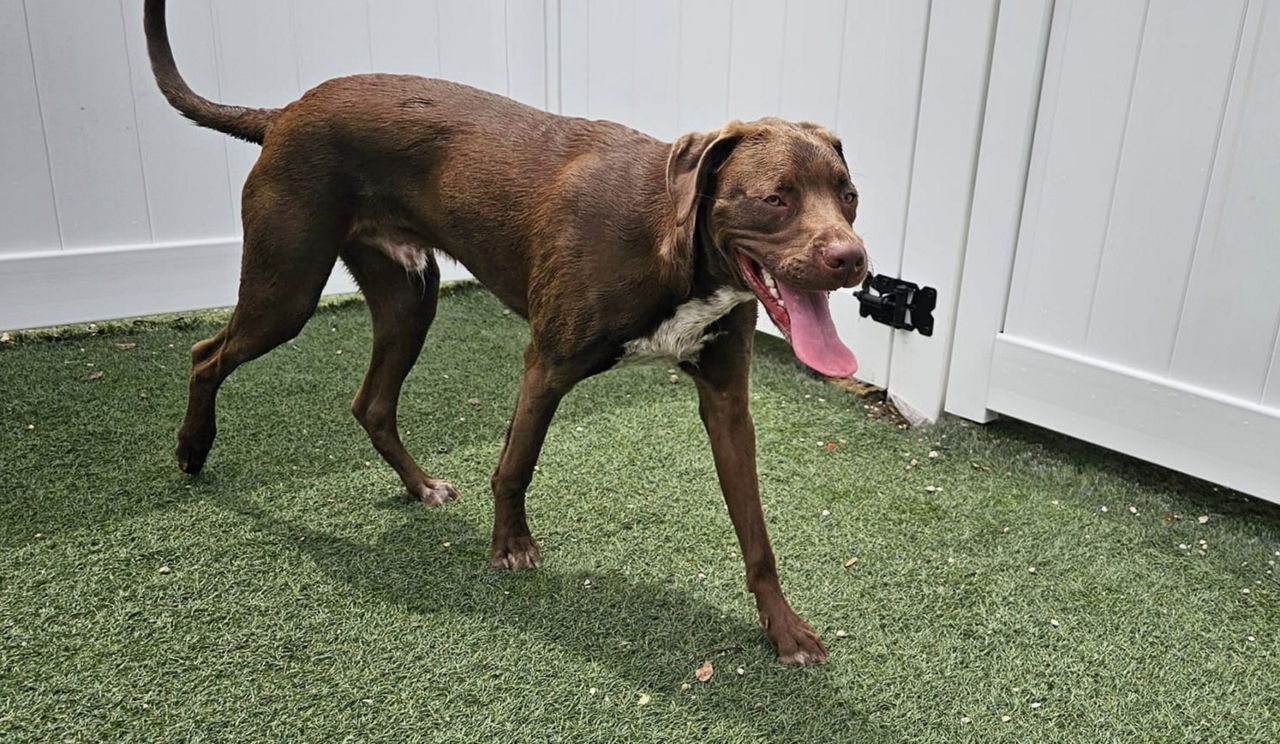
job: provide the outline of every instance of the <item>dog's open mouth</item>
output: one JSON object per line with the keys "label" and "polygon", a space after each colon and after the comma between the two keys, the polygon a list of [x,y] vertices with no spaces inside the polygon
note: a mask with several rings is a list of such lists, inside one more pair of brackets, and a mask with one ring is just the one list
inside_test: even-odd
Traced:
{"label": "dog's open mouth", "polygon": [[741,271],[749,286],[760,300],[773,323],[782,331],[799,360],[822,375],[841,378],[853,375],[858,367],[854,354],[839,338],[830,315],[827,292],[797,290],[774,278],[760,263],[738,249],[735,253]]}

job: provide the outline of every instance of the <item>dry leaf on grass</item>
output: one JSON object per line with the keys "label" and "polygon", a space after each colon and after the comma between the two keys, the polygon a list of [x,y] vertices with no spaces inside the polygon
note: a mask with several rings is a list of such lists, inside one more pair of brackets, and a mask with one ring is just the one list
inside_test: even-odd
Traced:
{"label": "dry leaf on grass", "polygon": [[136,348],[137,344],[132,342],[125,343],[116,343],[115,347],[120,350],[131,350]]}
{"label": "dry leaf on grass", "polygon": [[102,378],[105,373],[100,370],[91,374],[86,377],[82,378],[82,381],[94,381]]}
{"label": "dry leaf on grass", "polygon": [[709,660],[705,660],[701,666],[699,666],[695,672],[695,678],[700,682],[704,683],[709,681],[714,674],[714,668],[712,662]]}
{"label": "dry leaf on grass", "polygon": [[651,697],[647,694],[642,694],[639,696],[638,703],[640,705],[647,705],[651,701]]}
{"label": "dry leaf on grass", "polygon": [[849,568],[856,564],[859,560],[857,556],[853,556],[846,560],[843,564],[845,568]]}

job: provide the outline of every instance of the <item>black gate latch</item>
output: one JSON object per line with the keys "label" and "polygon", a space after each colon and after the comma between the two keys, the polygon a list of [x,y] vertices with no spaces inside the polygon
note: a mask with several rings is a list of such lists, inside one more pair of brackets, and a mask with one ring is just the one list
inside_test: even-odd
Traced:
{"label": "black gate latch", "polygon": [[936,305],[937,291],[930,287],[920,287],[914,283],[882,275],[867,277],[860,290],[853,292],[860,305],[859,311],[860,317],[870,317],[874,320],[899,329],[919,331],[923,336],[932,336],[933,322],[932,313]]}

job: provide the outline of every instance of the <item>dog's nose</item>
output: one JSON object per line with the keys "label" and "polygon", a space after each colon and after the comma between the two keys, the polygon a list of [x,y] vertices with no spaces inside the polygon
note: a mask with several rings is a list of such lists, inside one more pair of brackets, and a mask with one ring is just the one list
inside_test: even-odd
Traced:
{"label": "dog's nose", "polygon": [[855,235],[842,237],[827,244],[822,251],[822,258],[825,265],[830,269],[842,275],[842,284],[849,286],[860,281],[867,265],[867,254],[862,240]]}

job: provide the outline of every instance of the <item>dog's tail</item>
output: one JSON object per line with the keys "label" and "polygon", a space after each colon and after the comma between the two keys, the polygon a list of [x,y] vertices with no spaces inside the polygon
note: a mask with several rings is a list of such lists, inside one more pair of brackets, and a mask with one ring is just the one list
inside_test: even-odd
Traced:
{"label": "dog's tail", "polygon": [[183,79],[177,69],[168,38],[165,16],[165,0],[146,0],[144,8],[144,27],[152,70],[161,91],[170,104],[183,115],[200,126],[207,127],[253,143],[262,144],[268,127],[281,110],[238,107],[213,102],[196,94]]}

